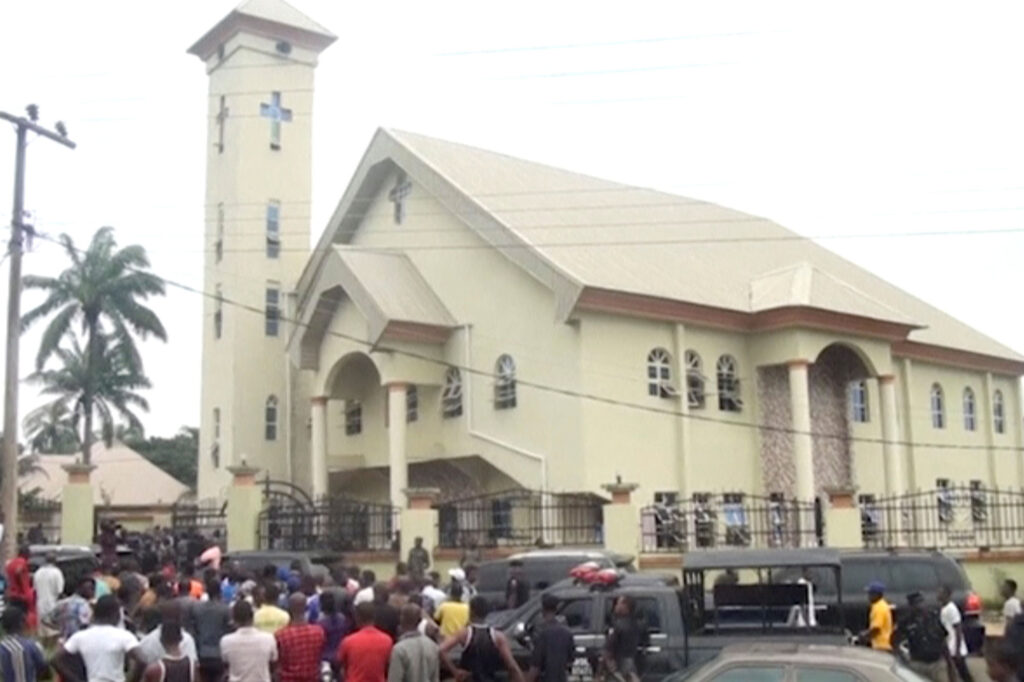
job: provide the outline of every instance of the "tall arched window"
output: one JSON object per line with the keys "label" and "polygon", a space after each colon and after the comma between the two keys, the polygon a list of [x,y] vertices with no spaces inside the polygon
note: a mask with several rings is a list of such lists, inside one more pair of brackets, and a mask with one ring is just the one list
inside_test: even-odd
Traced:
{"label": "tall arched window", "polygon": [[513,359],[510,355],[504,354],[498,358],[495,368],[496,379],[494,387],[494,400],[496,409],[508,409],[516,407],[517,402],[516,387],[516,367]]}
{"label": "tall arched window", "polygon": [[267,398],[265,405],[265,440],[269,441],[273,441],[277,439],[278,427],[278,402],[276,397],[273,395]]}
{"label": "tall arched window", "polygon": [[664,398],[672,397],[674,393],[671,384],[671,355],[665,350],[661,348],[655,348],[648,353],[647,360],[647,374],[649,395]]}
{"label": "tall arched window", "polygon": [[420,393],[415,384],[410,384],[405,390],[405,423],[410,424],[420,418]]}
{"label": "tall arched window", "polygon": [[942,388],[938,383],[934,383],[931,388],[930,393],[930,401],[931,417],[933,428],[940,429],[945,428],[945,411],[944,396]]}
{"label": "tall arched window", "polygon": [[970,387],[965,387],[963,394],[963,413],[964,429],[968,431],[976,431],[976,406],[975,395],[973,391]]}
{"label": "tall arched window", "polygon": [[443,418],[452,418],[461,416],[463,412],[463,391],[461,374],[458,368],[451,367],[445,372],[444,384],[442,392],[442,414]]}
{"label": "tall arched window", "polygon": [[737,364],[734,358],[728,355],[723,355],[718,360],[716,368],[719,409],[728,412],[740,412],[742,408],[742,401],[740,393],[740,380],[738,374]]}
{"label": "tall arched window", "polygon": [[869,419],[868,395],[866,382],[863,380],[854,380],[849,385],[849,404],[851,421],[859,423],[867,423]]}
{"label": "tall arched window", "polygon": [[1005,408],[1003,394],[1001,390],[995,390],[993,396],[993,423],[994,431],[999,434],[1005,433]]}
{"label": "tall arched window", "polygon": [[705,378],[703,372],[702,360],[699,354],[693,350],[687,350],[685,353],[686,375],[687,395],[688,405],[690,409],[704,409],[706,402]]}

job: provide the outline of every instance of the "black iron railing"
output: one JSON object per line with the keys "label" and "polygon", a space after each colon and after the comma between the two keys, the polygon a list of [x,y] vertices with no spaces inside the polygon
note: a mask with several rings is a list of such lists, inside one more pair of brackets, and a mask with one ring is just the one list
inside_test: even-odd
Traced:
{"label": "black iron railing", "polygon": [[763,496],[735,492],[718,494],[696,493],[689,499],[670,504],[654,504],[641,509],[642,551],[647,552],[677,552],[717,548],[780,548],[815,547],[824,544],[823,518],[820,501],[804,502],[789,500],[778,494]]}
{"label": "black iron railing", "polygon": [[299,551],[398,551],[398,509],[389,505],[366,502],[338,497],[327,497],[305,504],[279,498],[268,499],[260,515],[258,529],[259,546],[264,549]]}
{"label": "black iron railing", "polygon": [[561,545],[587,546],[603,544],[603,500],[597,495],[569,493],[550,493],[527,490],[512,490],[445,502],[437,505],[439,546],[444,548],[485,547],[519,547]]}
{"label": "black iron railing", "polygon": [[18,540],[19,544],[25,543],[34,544],[59,544],[61,535],[61,502],[57,500],[43,499],[35,497],[27,497],[19,500],[19,525]]}
{"label": "black iron railing", "polygon": [[955,548],[971,548],[1024,547],[1024,491],[986,488],[975,485],[965,486],[957,485],[895,496],[859,495],[862,540],[865,547],[878,548],[903,547],[936,549]]}
{"label": "black iron railing", "polygon": [[226,542],[227,536],[227,502],[211,499],[195,501],[180,501],[172,506],[170,525],[172,531],[176,533],[189,534],[198,534],[217,542]]}

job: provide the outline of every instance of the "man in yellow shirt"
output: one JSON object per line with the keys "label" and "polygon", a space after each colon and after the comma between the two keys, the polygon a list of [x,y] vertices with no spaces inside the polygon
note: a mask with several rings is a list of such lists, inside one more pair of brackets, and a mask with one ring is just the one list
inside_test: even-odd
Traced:
{"label": "man in yellow shirt", "polygon": [[459,632],[468,625],[470,618],[470,612],[469,605],[462,602],[463,590],[461,583],[456,582],[452,584],[450,596],[447,601],[443,602],[436,608],[435,619],[438,623],[442,637],[447,638]]}
{"label": "man in yellow shirt", "polygon": [[883,583],[875,581],[866,586],[870,605],[868,629],[861,633],[860,638],[869,641],[872,649],[887,651],[892,651],[891,639],[893,630],[892,607],[884,598],[885,587]]}
{"label": "man in yellow shirt", "polygon": [[280,594],[278,586],[274,583],[268,583],[258,589],[260,607],[254,612],[253,624],[256,629],[273,635],[279,630],[288,625],[291,619],[289,613],[276,605]]}

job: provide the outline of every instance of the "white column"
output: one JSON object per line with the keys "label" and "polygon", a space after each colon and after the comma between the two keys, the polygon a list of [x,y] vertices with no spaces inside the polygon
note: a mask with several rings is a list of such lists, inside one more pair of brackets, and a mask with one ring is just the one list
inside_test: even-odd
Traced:
{"label": "white column", "polygon": [[406,444],[407,424],[407,385],[403,383],[392,383],[387,385],[389,425],[388,431],[389,451],[389,460],[390,502],[392,506],[402,509],[406,509],[407,469]]}
{"label": "white column", "polygon": [[880,404],[880,414],[882,430],[884,467],[885,473],[886,491],[887,495],[903,495],[906,491],[903,475],[901,435],[899,425],[896,401],[895,375],[883,375],[878,377]]}
{"label": "white column", "polygon": [[796,497],[801,502],[812,502],[815,496],[815,488],[813,458],[813,443],[811,433],[811,424],[808,373],[809,362],[802,360],[788,362],[793,445],[793,451],[796,473]]}
{"label": "white column", "polygon": [[327,412],[328,396],[313,396],[311,400],[311,458],[310,463],[311,485],[311,492],[314,497],[326,495],[328,479],[326,462],[327,452]]}
{"label": "white column", "polygon": [[687,384],[688,378],[685,358],[686,348],[686,330],[682,323],[675,324],[674,352],[677,371],[677,388],[680,395],[679,400],[679,411],[682,416],[676,417],[677,481],[681,499],[687,499],[693,486],[690,476],[689,458],[691,426],[689,422],[689,408]]}
{"label": "white column", "polygon": [[986,483],[986,487],[996,488],[999,483],[996,458],[994,425],[992,417],[992,398],[994,389],[992,372],[986,372],[982,388],[983,394],[975,396],[975,428],[981,430],[984,435],[988,479]]}

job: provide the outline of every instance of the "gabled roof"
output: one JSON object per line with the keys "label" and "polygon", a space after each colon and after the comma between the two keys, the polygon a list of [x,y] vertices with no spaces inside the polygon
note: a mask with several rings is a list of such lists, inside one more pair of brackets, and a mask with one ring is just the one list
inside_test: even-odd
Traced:
{"label": "gabled roof", "polygon": [[299,283],[301,305],[329,244],[349,243],[361,223],[364,207],[394,170],[399,168],[496,249],[554,292],[561,315],[568,319],[585,291],[611,291],[663,301],[673,301],[749,315],[754,299],[762,310],[776,303],[819,309],[905,325],[909,341],[1022,363],[1023,356],[834,253],[766,219],[705,202],[643,188],[628,186],[472,147],[406,132],[381,129],[376,133]]}
{"label": "gabled roof", "polygon": [[[188,487],[127,446],[116,442],[109,449],[102,443],[94,444],[92,451],[92,463],[96,468],[89,476],[96,505],[108,505],[116,507],[141,507],[170,506],[189,491]],[[38,489],[41,498],[59,500],[63,488],[67,481],[67,474],[62,467],[80,459],[73,455],[42,454],[37,456],[39,470],[19,479],[19,489],[26,492]]]}
{"label": "gabled roof", "polygon": [[273,38],[286,38],[304,46],[318,51],[325,48],[336,40],[337,36],[283,0],[245,0],[219,22],[188,49],[188,53],[194,54],[205,60],[224,42],[236,33],[242,30]]}

